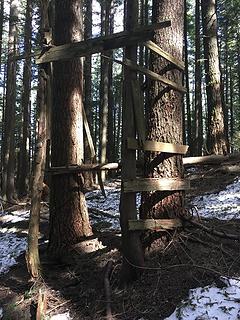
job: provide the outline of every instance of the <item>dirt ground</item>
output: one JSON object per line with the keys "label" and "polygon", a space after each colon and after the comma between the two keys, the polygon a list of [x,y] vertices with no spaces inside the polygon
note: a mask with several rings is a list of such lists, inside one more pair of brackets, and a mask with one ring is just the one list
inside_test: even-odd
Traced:
{"label": "dirt ground", "polygon": [[[72,318],[84,320],[97,319],[111,319],[106,317],[106,311],[107,303],[110,302],[111,311],[114,319],[140,320],[160,320],[170,315],[181,300],[187,297],[190,288],[201,287],[214,282],[220,287],[224,285],[219,279],[219,275],[239,276],[240,247],[238,241],[218,238],[201,230],[189,226],[177,234],[169,234],[158,240],[146,252],[146,267],[140,279],[126,288],[120,288],[118,279],[121,265],[120,242],[120,235],[116,233],[105,232],[101,234],[97,229],[95,235],[102,244],[102,249],[89,253],[79,255],[75,252],[66,262],[60,265],[51,264],[45,255],[46,244],[41,245],[41,258],[43,269],[43,279],[37,283],[30,282],[26,267],[24,255],[20,256],[17,265],[11,268],[10,272],[0,278],[0,304],[4,309],[4,319],[14,320],[35,319],[37,297],[39,288],[45,290],[47,297],[47,316],[59,313],[63,313],[69,310]],[[214,168],[205,166],[193,171],[188,171],[187,176],[191,181],[192,190],[187,194],[187,203],[192,196],[220,191],[236,177],[237,173],[225,173]],[[240,234],[240,221],[234,220],[222,222],[212,220],[203,222],[207,225],[234,234]],[[106,301],[104,286],[104,276],[106,272],[106,266],[109,261],[114,261],[110,279],[111,291],[110,301]],[[41,232],[47,232],[47,222],[41,224]],[[164,245],[167,236],[168,246]]]}

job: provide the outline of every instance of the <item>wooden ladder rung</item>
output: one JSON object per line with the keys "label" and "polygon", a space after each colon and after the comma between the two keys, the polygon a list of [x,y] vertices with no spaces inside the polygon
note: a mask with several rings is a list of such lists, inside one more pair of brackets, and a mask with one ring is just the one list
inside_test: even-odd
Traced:
{"label": "wooden ladder rung", "polygon": [[182,227],[182,223],[180,219],[142,219],[138,220],[129,220],[128,222],[129,230],[133,230],[131,231],[138,230],[151,230],[160,231],[171,230],[177,228]]}
{"label": "wooden ladder rung", "polygon": [[136,178],[138,179],[124,181],[123,184],[123,191],[126,192],[139,192],[158,191],[173,191],[188,190],[190,187],[190,183],[188,180],[172,178]]}
{"label": "wooden ladder rung", "polygon": [[150,141],[146,140],[143,144],[142,147],[136,138],[128,138],[127,140],[127,144],[129,149],[149,151],[158,152],[162,152],[180,154],[186,154],[189,146],[185,145],[176,144],[160,142],[154,141]]}

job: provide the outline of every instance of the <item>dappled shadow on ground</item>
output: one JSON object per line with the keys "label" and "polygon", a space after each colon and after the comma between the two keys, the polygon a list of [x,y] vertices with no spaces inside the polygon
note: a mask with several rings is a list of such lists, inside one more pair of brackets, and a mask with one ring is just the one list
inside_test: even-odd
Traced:
{"label": "dappled shadow on ground", "polygon": [[[69,309],[72,319],[88,320],[93,319],[106,319],[106,300],[104,286],[104,279],[105,269],[108,261],[113,260],[113,269],[110,281],[112,290],[111,297],[111,308],[114,319],[141,320],[159,320],[164,319],[172,313],[176,307],[188,294],[189,289],[204,286],[215,282],[218,287],[224,286],[223,282],[219,279],[220,275],[231,276],[240,276],[240,247],[238,241],[217,238],[212,234],[207,234],[203,231],[189,226],[177,234],[170,233],[153,243],[151,247],[146,249],[146,267],[143,271],[142,277],[127,288],[119,288],[119,274],[121,262],[120,247],[120,238],[118,232],[95,232],[96,236],[102,243],[101,249],[90,253],[80,254],[75,251],[61,264],[52,264],[45,255],[46,244],[41,245],[41,258],[43,265],[43,279],[39,285],[44,286],[48,294],[48,314],[62,313]],[[14,311],[18,305],[19,313],[11,313],[11,320],[20,319],[31,319],[30,310],[31,301],[36,301],[38,286],[28,282],[28,276],[25,264],[24,254],[19,259],[19,264],[12,268],[9,273],[0,278],[0,305],[10,305]],[[189,197],[222,190],[225,186],[233,181],[236,176],[228,174],[220,174],[211,169],[204,167],[188,175],[191,177],[193,190]],[[240,234],[240,221],[235,219],[225,222],[217,220],[202,219],[202,223],[231,234]],[[47,238],[47,225],[43,223],[41,231]]]}

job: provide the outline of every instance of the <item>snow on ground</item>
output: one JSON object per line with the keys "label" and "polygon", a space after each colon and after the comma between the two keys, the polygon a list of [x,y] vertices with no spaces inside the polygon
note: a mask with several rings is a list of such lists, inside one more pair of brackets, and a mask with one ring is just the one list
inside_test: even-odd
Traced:
{"label": "snow on ground", "polygon": [[199,216],[207,218],[215,218],[223,220],[227,220],[236,219],[240,218],[240,179],[238,176],[233,183],[229,185],[223,190],[218,193],[215,193],[207,195],[195,197],[191,204],[197,208]]}
{"label": "snow on ground", "polygon": [[[232,320],[240,319],[240,310],[239,306],[240,300],[240,280],[223,278],[221,279],[226,283],[226,287],[220,289],[213,285],[202,288],[198,288],[190,290],[188,299],[182,302],[171,316],[165,319],[168,320]],[[197,208],[199,216],[209,218],[215,218],[227,220],[235,218],[240,218],[240,178],[236,178],[233,183],[227,186],[224,190],[217,193],[200,196],[194,198],[191,204]],[[23,221],[27,221],[29,217],[29,211],[20,210],[12,212],[0,212],[0,221],[2,228],[0,232],[0,274],[7,272],[12,265],[16,264],[16,259],[26,248],[26,237],[20,237],[15,234],[20,231],[11,224]],[[107,198],[105,199],[99,190],[87,193],[86,197],[92,223],[98,223],[103,221],[107,224],[105,230],[117,230],[120,228],[119,221],[120,181],[107,183],[105,189]],[[59,319],[66,320],[71,319],[69,313],[52,316],[51,320]],[[137,195],[137,207],[140,203],[140,195]],[[2,316],[2,310],[0,307],[0,320]]]}
{"label": "snow on ground", "polygon": [[240,280],[233,279],[221,278],[221,279],[227,286],[220,289],[214,285],[208,286],[202,288],[198,288],[190,290],[188,300],[182,301],[181,305],[177,307],[173,314],[164,320],[235,320],[240,319],[240,310],[239,306],[240,300]]}
{"label": "snow on ground", "polygon": [[63,314],[57,314],[51,317],[50,320],[71,320],[72,318],[70,316],[69,312],[67,312]]}
{"label": "snow on ground", "polygon": [[16,227],[12,227],[12,225],[8,225],[8,223],[15,223],[21,221],[27,220],[29,216],[29,211],[15,211],[11,212],[1,212],[0,217],[1,224],[0,239],[0,274],[8,272],[11,266],[15,265],[17,263],[16,260],[20,254],[26,250],[27,241],[25,237],[20,237],[15,234],[19,231]]}

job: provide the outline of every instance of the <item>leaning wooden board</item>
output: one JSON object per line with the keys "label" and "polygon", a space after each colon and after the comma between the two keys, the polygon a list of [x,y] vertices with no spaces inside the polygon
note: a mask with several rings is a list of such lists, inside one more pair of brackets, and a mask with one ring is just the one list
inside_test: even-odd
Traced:
{"label": "leaning wooden board", "polygon": [[133,192],[164,191],[177,191],[186,190],[190,188],[190,183],[188,180],[171,178],[139,178],[137,179],[124,181],[123,184],[123,191],[126,192]]}

